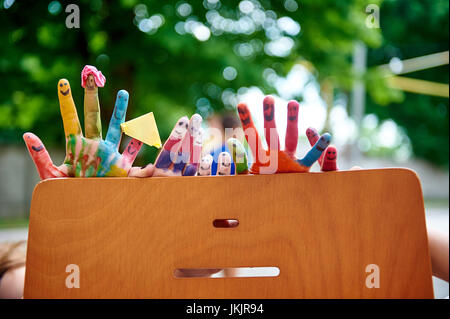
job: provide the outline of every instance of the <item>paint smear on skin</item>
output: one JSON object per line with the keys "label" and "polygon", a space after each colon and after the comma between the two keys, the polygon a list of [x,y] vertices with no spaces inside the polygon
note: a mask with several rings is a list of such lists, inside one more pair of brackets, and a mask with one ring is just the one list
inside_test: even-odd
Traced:
{"label": "paint smear on skin", "polygon": [[120,155],[117,150],[112,151],[113,148],[112,143],[104,142],[106,141],[101,141],[99,144],[97,156],[101,158],[101,164],[99,169],[97,172],[97,176],[102,177],[100,176],[104,176],[108,174],[111,169],[111,165],[116,163],[120,159]]}
{"label": "paint smear on skin", "polygon": [[115,165],[111,165],[109,172],[107,172],[105,176],[110,177],[125,177],[128,175],[128,171],[119,167]]}

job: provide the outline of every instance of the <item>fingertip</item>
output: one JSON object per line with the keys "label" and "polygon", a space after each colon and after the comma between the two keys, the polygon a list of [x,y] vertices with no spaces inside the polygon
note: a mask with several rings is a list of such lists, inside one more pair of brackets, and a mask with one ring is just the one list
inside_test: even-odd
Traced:
{"label": "fingertip", "polygon": [[332,151],[337,153],[337,148],[333,145],[330,144],[327,148],[327,150]]}
{"label": "fingertip", "polygon": [[247,110],[248,108],[247,104],[244,102],[240,102],[237,106],[238,111],[239,109],[242,110]]}
{"label": "fingertip", "polygon": [[264,99],[263,101],[264,105],[274,105],[275,101],[273,96],[269,95],[267,95]]}
{"label": "fingertip", "polygon": [[127,100],[129,98],[129,94],[126,90],[122,89],[120,90],[119,90],[117,94],[117,98],[119,98]]}
{"label": "fingertip", "polygon": [[191,116],[191,121],[198,122],[202,122],[203,119],[202,116],[196,113]]}
{"label": "fingertip", "polygon": [[331,139],[331,133],[330,135],[327,131],[327,133],[325,133],[320,137],[325,141],[328,143],[330,143]]}
{"label": "fingertip", "polygon": [[291,100],[288,102],[288,106],[289,108],[296,107],[297,107],[297,112],[298,110],[299,103],[295,100]]}

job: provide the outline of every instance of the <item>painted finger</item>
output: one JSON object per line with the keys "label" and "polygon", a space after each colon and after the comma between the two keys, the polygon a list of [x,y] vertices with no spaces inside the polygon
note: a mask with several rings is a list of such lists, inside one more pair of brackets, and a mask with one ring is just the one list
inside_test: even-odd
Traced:
{"label": "painted finger", "polygon": [[186,115],[178,120],[171,133],[168,139],[165,143],[155,162],[155,167],[162,169],[168,169],[172,163],[178,153],[181,143],[185,136],[187,132],[189,124],[189,120]]}
{"label": "painted finger", "polygon": [[133,138],[129,143],[125,149],[122,154],[123,158],[123,160],[126,164],[130,166],[132,165],[142,146],[142,142],[138,140]]}
{"label": "painted finger", "polygon": [[85,90],[84,100],[85,136],[88,138],[102,138],[101,124],[100,111],[99,99],[98,94],[98,87],[103,87],[106,80],[102,73],[93,66],[87,65],[83,69],[81,75],[81,80],[82,86]]}
{"label": "painted finger", "polygon": [[[199,114],[194,114],[189,121],[188,129],[182,143],[174,164],[173,171],[177,174],[183,171],[187,164],[193,161],[193,156],[194,136],[199,134],[201,128],[202,118]],[[192,173],[192,166],[187,173],[190,174]],[[200,147],[200,155],[201,153],[201,145]]]}
{"label": "painted finger", "polygon": [[190,163],[186,168],[183,174],[185,176],[195,176],[197,172],[200,161],[202,150],[203,135],[203,131],[201,128],[191,134],[194,134],[193,141],[193,145],[191,149],[191,156]]}
{"label": "painted finger", "polygon": [[60,106],[60,110],[63,121],[65,136],[76,135],[81,135],[81,128],[76,108],[73,99],[71,89],[69,82],[65,79],[61,79],[58,83],[58,95]]}
{"label": "painted finger", "polygon": [[[319,140],[320,136],[318,132],[315,128],[314,128],[311,127],[306,130],[306,134],[309,142],[311,146],[314,146],[317,142]],[[323,158],[325,154],[326,153],[322,153],[318,160],[319,165],[322,166]]]}
{"label": "painted finger", "polygon": [[128,92],[125,90],[120,90],[117,94],[117,96],[114,109],[109,125],[105,141],[106,142],[113,145],[113,147],[117,150],[120,143],[121,137],[121,129],[120,125],[124,122],[126,115],[127,108],[128,104],[129,96]]}
{"label": "painted finger", "polygon": [[252,120],[251,115],[247,106],[245,103],[239,103],[237,107],[238,112],[248,145],[249,145],[252,152],[253,156],[255,162],[259,162],[259,158],[260,156],[259,151],[262,154],[266,154],[262,146],[261,140]]}
{"label": "painted finger", "polygon": [[296,161],[301,165],[302,165],[306,167],[311,167],[315,161],[317,161],[321,155],[328,146],[330,142],[332,136],[328,133],[324,133],[319,139],[316,143],[311,149],[305,156],[305,157]]}
{"label": "painted finger", "polygon": [[198,172],[197,175],[200,176],[210,176],[211,174],[211,169],[213,161],[213,159],[212,155],[208,154],[204,156],[203,156],[199,164]]}
{"label": "painted finger", "polygon": [[294,158],[296,152],[298,141],[298,123],[299,103],[294,100],[288,102],[287,111],[287,124],[285,140],[285,151],[290,157]]}
{"label": "painted finger", "polygon": [[325,155],[323,159],[323,164],[322,162],[321,169],[323,171],[336,171],[338,170],[337,163],[337,150],[335,146],[331,145],[326,148],[326,149],[324,153]]}
{"label": "painted finger", "polygon": [[229,150],[230,150],[236,169],[236,174],[248,174],[248,164],[247,155],[244,147],[240,141],[234,138],[230,138],[227,142]]}
{"label": "painted finger", "polygon": [[191,117],[189,130],[190,138],[190,164],[198,164],[200,160],[202,148],[203,138],[203,131],[201,127],[202,122],[202,118],[199,114],[195,114]]}
{"label": "painted finger", "polygon": [[280,148],[278,132],[277,133],[275,118],[275,102],[273,96],[266,96],[263,101],[264,125],[265,138],[269,149],[272,150],[279,150]]}
{"label": "painted finger", "polygon": [[45,147],[41,141],[37,136],[32,133],[26,133],[22,136],[32,159],[38,171],[40,178],[43,180],[50,178],[63,177],[68,176],[64,172],[56,167],[53,163]]}
{"label": "painted finger", "polygon": [[217,175],[230,175],[231,173],[231,155],[227,152],[221,152],[218,157],[218,162]]}
{"label": "painted finger", "polygon": [[154,165],[153,164],[149,164],[145,166],[141,168],[142,167],[131,167],[129,171],[128,172],[128,176],[131,177],[141,177],[141,178],[145,177],[149,177],[153,176],[155,169]]}

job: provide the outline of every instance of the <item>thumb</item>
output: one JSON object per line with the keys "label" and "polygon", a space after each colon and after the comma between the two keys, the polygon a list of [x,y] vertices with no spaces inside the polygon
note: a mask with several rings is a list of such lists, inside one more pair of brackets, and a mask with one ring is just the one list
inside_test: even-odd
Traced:
{"label": "thumb", "polygon": [[45,147],[41,141],[37,136],[32,133],[27,132],[23,136],[23,138],[27,147],[31,157],[38,171],[40,178],[43,180],[50,178],[59,177],[65,176],[55,166],[52,161]]}

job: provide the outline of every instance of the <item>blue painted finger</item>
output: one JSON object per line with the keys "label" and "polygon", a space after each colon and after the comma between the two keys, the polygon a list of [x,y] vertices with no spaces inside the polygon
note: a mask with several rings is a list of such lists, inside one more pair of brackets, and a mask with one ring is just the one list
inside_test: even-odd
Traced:
{"label": "blue painted finger", "polygon": [[163,149],[160,153],[156,162],[155,165],[156,168],[167,169],[168,169],[171,164],[172,164],[171,155],[170,151]]}
{"label": "blue painted finger", "polygon": [[324,133],[319,139],[316,143],[311,149],[305,156],[305,157],[296,161],[300,164],[307,167],[311,167],[314,163],[316,161],[317,161],[323,152],[328,146],[329,145],[331,140],[331,135],[328,133]]}
{"label": "blue painted finger", "polygon": [[121,136],[121,129],[120,125],[124,122],[126,115],[127,108],[128,104],[129,96],[128,92],[125,90],[120,90],[117,95],[116,101],[112,117],[111,118],[106,137],[105,142],[113,144],[114,147],[118,148],[120,142]]}
{"label": "blue painted finger", "polygon": [[197,172],[198,165],[196,164],[189,164],[186,168],[184,172],[183,171],[183,176],[195,176]]}

